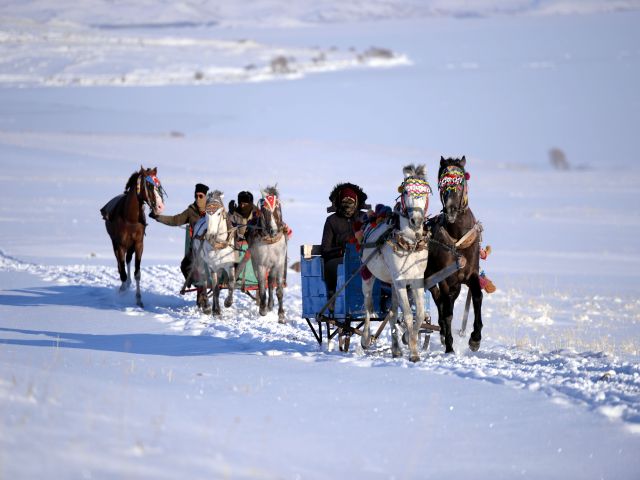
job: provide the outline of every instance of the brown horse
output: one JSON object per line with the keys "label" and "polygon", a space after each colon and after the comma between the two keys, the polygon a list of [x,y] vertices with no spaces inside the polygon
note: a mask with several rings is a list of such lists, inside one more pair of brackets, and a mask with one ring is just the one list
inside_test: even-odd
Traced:
{"label": "brown horse", "polygon": [[105,220],[106,229],[111,239],[115,256],[118,264],[118,269],[122,283],[120,292],[127,290],[131,283],[130,265],[132,257],[135,251],[135,266],[134,277],[136,281],[136,302],[138,306],[143,307],[140,290],[140,268],[146,224],[146,218],[144,204],[148,204],[155,214],[160,214],[164,208],[164,191],[157,177],[157,168],[147,169],[141,166],[140,170],[132,174],[126,184],[124,194],[118,196],[111,200],[101,211]]}
{"label": "brown horse", "polygon": [[432,237],[429,242],[429,260],[425,274],[425,278],[455,262],[458,255],[465,257],[465,266],[429,290],[437,306],[441,340],[447,353],[453,353],[452,319],[455,302],[460,293],[462,284],[466,284],[470,290],[474,309],[474,318],[473,331],[469,340],[469,346],[472,351],[476,351],[480,348],[482,324],[481,311],[483,295],[479,279],[479,261],[482,226],[475,218],[468,204],[468,175],[465,169],[466,159],[463,155],[461,159],[441,158],[438,176],[438,187],[443,208],[441,214],[429,220],[427,225]]}

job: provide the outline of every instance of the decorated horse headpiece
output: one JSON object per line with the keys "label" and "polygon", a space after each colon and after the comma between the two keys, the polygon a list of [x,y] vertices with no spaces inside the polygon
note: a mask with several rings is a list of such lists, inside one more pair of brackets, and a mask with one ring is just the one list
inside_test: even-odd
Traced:
{"label": "decorated horse headpiece", "polygon": [[206,213],[212,215],[216,213],[220,208],[224,208],[224,201],[223,203],[224,195],[222,191],[215,190],[208,193],[206,197],[206,205],[205,209]]}
{"label": "decorated horse headpiece", "polygon": [[137,178],[136,189],[136,194],[139,196],[144,186],[145,190],[150,186],[153,188],[155,188],[158,193],[163,201],[167,196],[166,192],[162,186],[160,181],[156,175],[157,173],[157,168],[147,170],[141,167],[141,171]]}
{"label": "decorated horse headpiece", "polygon": [[272,212],[274,212],[280,203],[279,198],[279,193],[277,189],[277,185],[272,187],[268,187],[264,189],[261,189],[262,198],[258,202],[258,206],[261,210],[263,207]]}
{"label": "decorated horse headpiece", "polygon": [[448,192],[463,192],[462,207],[465,208],[468,206],[468,181],[470,177],[469,173],[465,171],[464,166],[466,162],[464,155],[459,163],[447,165],[442,165],[443,162],[447,162],[441,156],[441,167],[438,182],[438,186],[441,198]]}
{"label": "decorated horse headpiece", "polygon": [[398,192],[400,193],[400,200],[403,211],[406,210],[405,199],[405,194],[415,199],[420,199],[424,197],[427,197],[425,201],[425,212],[428,206],[428,195],[432,194],[432,190],[426,178],[426,173],[424,165],[415,166],[412,164],[403,168],[403,172],[405,176],[404,180],[398,188]]}

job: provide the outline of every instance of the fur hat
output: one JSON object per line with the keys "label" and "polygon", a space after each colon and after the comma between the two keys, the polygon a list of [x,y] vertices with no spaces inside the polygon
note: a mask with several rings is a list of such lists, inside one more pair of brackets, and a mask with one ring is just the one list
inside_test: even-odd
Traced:
{"label": "fur hat", "polygon": [[201,183],[199,183],[195,185],[195,194],[200,193],[202,193],[206,195],[209,190],[209,187]]}
{"label": "fur hat", "polygon": [[[333,206],[327,208],[327,212],[336,212],[339,204],[344,196],[348,196],[357,200],[357,210],[365,210],[371,208],[371,206],[365,203],[368,197],[359,186],[352,183],[347,182],[345,183],[341,183],[336,185],[331,192],[329,198]],[[355,197],[350,196],[355,193]]]}
{"label": "fur hat", "polygon": [[245,202],[248,203],[253,203],[253,195],[248,191],[242,191],[238,193],[237,200],[238,204]]}

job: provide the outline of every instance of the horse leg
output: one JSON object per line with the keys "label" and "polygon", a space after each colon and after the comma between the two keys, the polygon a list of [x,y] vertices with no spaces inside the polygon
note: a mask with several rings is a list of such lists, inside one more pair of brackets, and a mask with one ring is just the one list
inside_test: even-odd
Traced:
{"label": "horse leg", "polygon": [[454,353],[453,343],[452,324],[454,308],[455,302],[460,292],[461,285],[459,284],[453,286],[447,294],[443,296],[444,303],[443,307],[445,334],[445,353]]}
{"label": "horse leg", "polygon": [[133,255],[135,251],[135,246],[132,246],[127,250],[126,255],[125,261],[127,274],[127,287],[125,288],[129,288],[131,281],[132,276],[131,275],[131,261],[133,257]]}
{"label": "horse leg", "polygon": [[[212,280],[212,287],[213,291],[212,300],[211,314],[215,316],[221,315],[221,311],[219,299],[220,290],[219,280],[219,276],[217,272],[213,271],[211,276]],[[207,295],[207,290],[205,287],[205,295]]]}
{"label": "horse leg", "polygon": [[266,267],[259,265],[257,274],[258,288],[259,312],[261,316],[266,316],[268,312],[267,305],[267,298],[265,282],[266,282]]}
{"label": "horse leg", "polygon": [[232,263],[231,266],[227,268],[228,282],[228,294],[225,300],[224,304],[225,308],[230,308],[233,304],[233,297],[235,285],[235,268]]}
{"label": "horse leg", "polygon": [[478,274],[473,274],[470,279],[469,284],[473,303],[474,313],[474,319],[473,330],[469,340],[469,348],[474,352],[479,350],[481,341],[481,332],[483,325],[481,316],[481,312],[483,296],[482,290],[480,286]]}
{"label": "horse leg", "polygon": [[[425,319],[425,313],[424,290],[422,286],[423,282],[419,281],[412,284],[412,292],[416,308],[416,316],[414,321],[413,330],[411,333],[409,344],[410,349],[415,348],[415,356],[419,361],[419,332]],[[412,351],[412,356],[414,356],[414,351]]]}
{"label": "horse leg", "polygon": [[118,269],[119,275],[120,275],[120,279],[122,283],[120,287],[121,292],[125,291],[129,286],[127,282],[128,280],[127,269],[126,271],[125,262],[126,252],[123,246],[119,246],[115,251]]}
{"label": "horse leg", "polygon": [[374,278],[372,277],[367,280],[363,279],[362,282],[362,289],[364,297],[365,317],[364,323],[362,330],[361,345],[363,349],[367,349],[370,345],[371,340],[370,335],[370,320],[373,310],[372,291],[374,282]]}
{"label": "horse leg", "polygon": [[[134,276],[136,283],[136,304],[141,308],[145,308],[141,299],[140,283],[141,277],[141,261],[143,250],[143,245],[142,240],[136,244],[135,249],[135,265]],[[129,259],[128,265],[130,265],[130,257]]]}
{"label": "horse leg", "polygon": [[405,282],[394,282],[394,287],[403,316],[406,330],[407,329],[410,351],[410,361],[415,362],[419,361],[419,355],[417,349],[417,340],[413,334],[415,329],[413,324],[414,320],[413,314],[410,303]]}
{"label": "horse leg", "polygon": [[286,322],[285,313],[283,305],[283,300],[284,278],[284,270],[282,270],[277,277],[277,283],[276,294],[278,301],[278,318],[279,323],[285,324]]}
{"label": "horse leg", "polygon": [[392,358],[402,357],[402,352],[398,338],[398,327],[397,323],[398,317],[398,303],[397,296],[393,287],[392,288],[391,306],[386,317],[389,322],[391,331],[392,349]]}
{"label": "horse leg", "polygon": [[267,284],[268,290],[268,302],[267,307],[269,311],[273,311],[274,301],[274,296],[273,296],[275,281],[275,268],[270,268],[267,279],[268,285]]}

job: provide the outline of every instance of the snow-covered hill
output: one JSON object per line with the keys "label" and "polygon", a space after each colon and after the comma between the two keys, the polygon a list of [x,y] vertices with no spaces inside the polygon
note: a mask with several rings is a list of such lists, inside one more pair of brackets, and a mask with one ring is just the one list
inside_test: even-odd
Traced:
{"label": "snow-covered hill", "polygon": [[[246,2],[53,2],[33,1],[0,2],[0,464],[0,478],[396,478],[610,478],[635,479],[640,468],[640,234],[638,144],[640,61],[637,1],[498,1]],[[135,307],[133,292],[119,293],[115,261],[98,210],[140,165],[155,166],[167,193],[166,214],[179,213],[191,202],[196,181],[224,191],[228,201],[240,192],[279,183],[285,219],[295,232],[288,248],[292,264],[302,244],[319,243],[331,187],[345,179],[362,185],[372,203],[393,203],[404,164],[425,162],[432,185],[440,156],[467,155],[471,208],[484,225],[483,241],[494,249],[482,266],[499,290],[483,300],[483,340],[480,352],[468,352],[465,338],[456,338],[456,355],[446,355],[435,337],[419,363],[391,358],[387,332],[370,351],[363,351],[354,337],[350,353],[339,352],[334,341],[319,347],[301,315],[300,276],[290,269],[285,297],[288,325],[279,325],[274,313],[262,318],[251,300],[241,293],[219,319],[196,313],[193,295],[178,295],[184,231],[149,221],[142,264],[143,310]],[[554,170],[547,155],[553,146],[565,152],[568,170]],[[439,211],[439,198],[430,198],[429,214]],[[460,325],[462,299],[453,322]]]}

